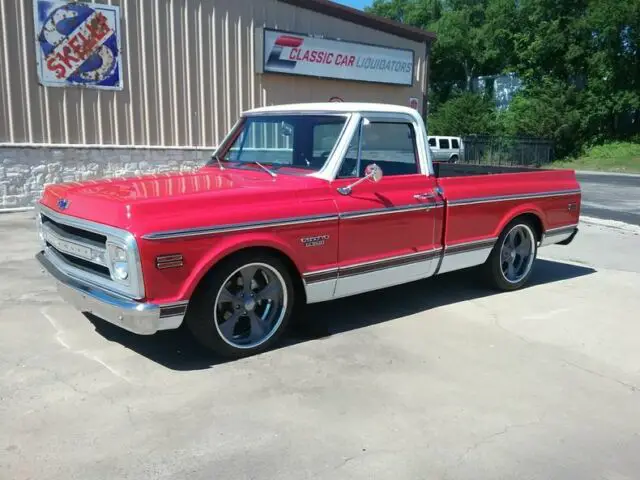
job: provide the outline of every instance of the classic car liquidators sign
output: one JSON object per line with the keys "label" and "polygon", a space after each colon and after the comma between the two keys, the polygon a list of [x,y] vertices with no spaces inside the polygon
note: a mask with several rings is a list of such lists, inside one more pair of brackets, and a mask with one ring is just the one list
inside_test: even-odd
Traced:
{"label": "classic car liquidators sign", "polygon": [[34,0],[34,17],[36,37],[36,54],[39,79],[42,85],[61,87],[78,85],[90,88],[121,90],[123,87],[120,57],[120,6],[112,5],[64,1]]}
{"label": "classic car liquidators sign", "polygon": [[320,77],[403,85],[412,85],[413,77],[414,55],[413,51],[299,35],[263,29],[263,71]]}

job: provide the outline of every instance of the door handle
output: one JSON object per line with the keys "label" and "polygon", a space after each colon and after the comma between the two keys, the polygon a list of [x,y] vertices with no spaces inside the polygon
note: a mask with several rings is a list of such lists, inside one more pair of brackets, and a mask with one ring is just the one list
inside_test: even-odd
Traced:
{"label": "door handle", "polygon": [[434,195],[430,193],[419,193],[421,194],[416,194],[412,197],[417,200],[431,200],[435,199],[435,195]]}

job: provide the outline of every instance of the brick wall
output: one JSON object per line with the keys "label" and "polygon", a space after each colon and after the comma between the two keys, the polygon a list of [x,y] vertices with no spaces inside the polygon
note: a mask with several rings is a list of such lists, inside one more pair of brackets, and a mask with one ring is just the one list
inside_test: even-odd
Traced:
{"label": "brick wall", "polygon": [[64,148],[60,149],[0,147],[0,210],[12,208],[33,206],[42,193],[45,184],[73,181],[175,171],[188,171],[197,168],[209,159],[213,149],[191,150],[136,150],[105,148]]}

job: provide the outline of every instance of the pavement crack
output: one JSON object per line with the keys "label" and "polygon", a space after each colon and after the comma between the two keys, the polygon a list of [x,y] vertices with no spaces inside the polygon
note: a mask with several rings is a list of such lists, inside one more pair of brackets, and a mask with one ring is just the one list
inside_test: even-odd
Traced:
{"label": "pavement crack", "polygon": [[501,430],[483,437],[475,443],[469,447],[460,455],[452,466],[447,467],[443,475],[443,480],[445,480],[449,478],[450,471],[464,465],[469,454],[486,444],[492,442],[495,438],[503,436],[510,432],[511,430],[540,424],[539,420],[520,424],[515,424],[507,425]]}
{"label": "pavement crack", "polygon": [[578,369],[582,371],[606,380],[612,381],[628,389],[634,393],[640,391],[640,388],[634,385],[620,380],[614,377],[609,376],[568,361],[567,360],[563,360],[564,363],[568,365]]}

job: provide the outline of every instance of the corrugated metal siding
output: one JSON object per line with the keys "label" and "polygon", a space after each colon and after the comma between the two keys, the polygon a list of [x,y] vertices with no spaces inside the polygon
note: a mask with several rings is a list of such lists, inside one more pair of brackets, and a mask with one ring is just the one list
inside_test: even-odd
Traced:
{"label": "corrugated metal siding", "polygon": [[[121,5],[122,54],[125,83],[123,91],[102,91],[78,88],[44,88],[37,81],[32,0],[0,0],[0,143],[184,146],[216,146],[243,110],[267,104],[309,101],[325,101],[335,94],[347,101],[384,101],[406,105],[410,96],[421,98],[425,90],[424,67],[425,45],[272,0],[128,0],[95,2]],[[255,75],[254,31],[257,25],[298,32],[413,49],[416,61],[416,82],[413,88],[298,77],[274,74]]]}

